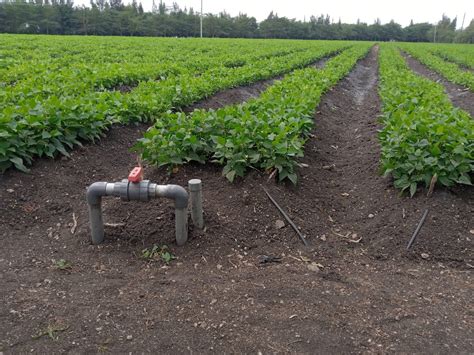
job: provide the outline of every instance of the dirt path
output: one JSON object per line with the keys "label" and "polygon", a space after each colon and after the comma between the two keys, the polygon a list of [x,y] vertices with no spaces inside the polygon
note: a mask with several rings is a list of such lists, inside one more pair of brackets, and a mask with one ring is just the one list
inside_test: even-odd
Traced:
{"label": "dirt path", "polygon": [[192,105],[182,110],[188,113],[193,111],[196,109],[215,109],[226,106],[242,103],[259,96],[267,87],[271,86],[274,81],[282,78],[282,76],[275,77],[277,78],[257,82],[251,85],[238,87],[218,92],[210,98]]}
{"label": "dirt path", "polygon": [[[472,302],[472,237],[473,190],[436,191],[432,199],[400,197],[388,181],[377,175],[379,153],[376,118],[380,104],[377,94],[377,63],[375,49],[349,76],[323,98],[315,118],[314,138],[308,141],[299,185],[295,187],[277,184],[256,172],[232,185],[220,176],[220,168],[209,165],[188,165],[169,178],[165,171],[147,168],[145,176],[156,182],[185,184],[192,176],[204,179],[205,232],[190,230],[191,241],[180,249],[173,242],[173,207],[160,199],[147,204],[124,203],[112,198],[104,200],[104,221],[124,225],[106,228],[106,242],[100,246],[90,246],[84,195],[85,187],[96,180],[115,181],[125,176],[136,159],[127,149],[145,128],[141,126],[113,130],[100,144],[74,151],[71,159],[38,162],[29,176],[12,171],[0,179],[0,235],[3,241],[0,257],[0,351],[6,353],[84,352],[240,353],[273,352],[324,353],[436,352],[467,353],[474,348]],[[265,196],[260,185],[265,185],[306,235],[312,246],[305,249],[289,226],[278,228],[275,223],[281,217]],[[177,258],[169,266],[160,261],[148,262],[140,258],[141,250],[154,244],[168,244]],[[412,252],[406,254],[404,247],[425,207],[430,207],[430,214]],[[259,264],[262,255],[282,256],[280,263]],[[66,259],[73,267],[68,270],[58,270],[52,260]],[[49,326],[58,340],[32,337],[45,332]],[[78,220],[77,228],[71,233],[72,213]]]}
{"label": "dirt path", "polygon": [[443,85],[448,96],[454,105],[466,111],[474,118],[474,93],[468,89],[462,86],[453,83],[449,81],[437,73],[428,68],[422,64],[417,60],[411,56],[406,53],[401,52],[407,62],[409,66],[414,72],[427,78],[431,80],[439,83]]}

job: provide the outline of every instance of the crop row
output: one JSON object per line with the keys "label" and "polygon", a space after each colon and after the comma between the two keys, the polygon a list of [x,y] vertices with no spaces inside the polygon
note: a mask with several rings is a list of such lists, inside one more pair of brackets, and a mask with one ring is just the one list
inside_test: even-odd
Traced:
{"label": "crop row", "polygon": [[383,113],[382,122],[384,126],[380,134],[382,169],[385,175],[393,175],[395,187],[405,190],[409,189],[412,196],[420,183],[429,186],[432,181],[437,181],[446,187],[457,183],[471,184],[470,174],[474,173],[474,122],[468,113],[454,107],[443,90],[443,86],[413,73],[409,68],[395,46],[388,44],[380,46],[380,93],[383,103]]}
{"label": "crop row", "polygon": [[172,77],[165,81],[150,81],[141,83],[126,97],[128,116],[134,120],[145,119],[149,120],[153,117],[157,117],[166,111],[188,105],[198,100],[209,96],[218,91],[237,86],[246,85],[261,80],[267,79],[308,65],[317,60],[347,48],[348,43],[332,43],[328,42],[323,46],[313,48],[309,50],[284,56],[260,60],[241,67],[229,68],[216,67],[199,75],[183,75]]}
{"label": "crop row", "polygon": [[295,168],[297,164],[296,158],[303,156],[304,144],[313,124],[312,115],[319,102],[321,95],[333,86],[350,71],[360,57],[366,54],[370,46],[366,42],[354,46],[328,61],[322,70],[311,67],[294,71],[270,87],[258,98],[250,100],[243,104],[229,106],[216,110],[196,110],[188,115],[183,112],[166,114],[151,128],[147,131],[136,147],[145,160],[160,166],[174,166],[193,161],[203,163],[209,160],[224,166],[223,173],[231,182],[237,176],[243,176],[249,167],[270,171],[276,169],[280,180],[288,179],[295,184],[297,179]]}
{"label": "crop row", "polygon": [[411,44],[402,44],[400,47],[425,65],[443,76],[450,81],[457,84],[462,85],[468,88],[472,91],[474,91],[474,73],[461,69],[457,64],[445,61],[438,56],[433,54],[425,48]]}
{"label": "crop row", "polygon": [[[20,95],[14,103],[3,97],[4,104],[0,109],[0,172],[13,165],[20,170],[26,170],[25,164],[29,164],[35,156],[53,156],[58,153],[67,154],[67,149],[79,144],[84,140],[93,140],[99,138],[112,123],[124,123],[157,119],[163,112],[187,105],[221,90],[234,86],[246,84],[281,74],[306,65],[322,57],[345,48],[350,44],[342,42],[320,42],[304,51],[292,51],[288,54],[278,54],[274,56],[263,55],[261,59],[254,60],[237,67],[219,65],[198,74],[192,71],[170,76],[162,80],[140,82],[138,86],[127,95],[114,91],[98,91],[88,90],[74,95],[51,92],[44,96],[42,88],[25,89],[23,96]],[[226,59],[231,60],[236,59],[232,52],[228,52]],[[5,95],[5,91],[0,91],[0,96]],[[33,94],[36,89],[38,94]]]}
{"label": "crop row", "polygon": [[[197,46],[194,41],[193,46],[172,47],[167,51],[153,49],[141,56],[142,51],[147,50],[147,45],[143,49],[131,47],[127,53],[121,49],[114,53],[113,48],[95,50],[88,47],[67,50],[67,47],[56,47],[62,55],[49,59],[35,56],[5,70],[0,75],[0,80],[5,91],[1,97],[0,105],[6,105],[30,97],[41,98],[52,94],[64,96],[69,95],[82,95],[84,91],[110,89],[120,85],[136,85],[139,81],[150,80],[162,80],[169,76],[192,72],[198,74],[218,66],[231,68],[240,66],[267,58],[286,55],[307,50],[308,46],[304,47],[295,45],[287,47],[280,45],[251,51],[247,50],[241,51],[237,42],[235,47],[236,53],[229,57],[232,50],[227,43],[212,49],[212,55],[208,55],[210,48],[205,45]],[[77,53],[89,53],[87,60]],[[123,55],[119,59],[117,53]],[[126,41],[123,47],[127,48]]]}
{"label": "crop row", "polygon": [[446,60],[456,63],[464,67],[469,69],[474,70],[474,50],[473,46],[463,45],[462,47],[458,45],[441,45],[431,45],[428,49],[430,52],[443,58]]}

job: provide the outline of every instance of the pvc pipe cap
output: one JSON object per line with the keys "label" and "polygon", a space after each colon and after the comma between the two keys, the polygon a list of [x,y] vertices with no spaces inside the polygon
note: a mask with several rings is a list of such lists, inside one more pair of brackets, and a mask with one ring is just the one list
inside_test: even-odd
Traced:
{"label": "pvc pipe cap", "polygon": [[189,189],[192,191],[197,191],[201,190],[202,181],[199,179],[190,179],[188,183]]}

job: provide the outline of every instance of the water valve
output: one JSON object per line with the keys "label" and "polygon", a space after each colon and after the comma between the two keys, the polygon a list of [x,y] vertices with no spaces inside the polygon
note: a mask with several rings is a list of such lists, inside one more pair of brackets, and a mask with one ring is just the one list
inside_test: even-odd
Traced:
{"label": "water valve", "polygon": [[129,174],[128,179],[128,181],[133,183],[137,183],[143,180],[143,169],[140,165],[139,167],[135,167]]}

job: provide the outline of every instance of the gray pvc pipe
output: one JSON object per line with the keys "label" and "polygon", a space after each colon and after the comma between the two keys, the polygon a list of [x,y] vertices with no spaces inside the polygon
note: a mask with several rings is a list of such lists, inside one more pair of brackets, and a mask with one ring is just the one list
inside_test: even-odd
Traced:
{"label": "gray pvc pipe", "polygon": [[203,213],[202,202],[202,183],[200,179],[191,179],[188,183],[188,187],[190,192],[191,206],[191,215],[193,223],[195,226],[201,229],[204,227]]}
{"label": "gray pvc pipe", "polygon": [[99,244],[103,242],[104,236],[104,230],[102,214],[101,205],[102,196],[106,196],[106,190],[107,182],[96,182],[89,186],[86,194],[87,198],[89,215],[91,228],[91,236],[93,244]]}
{"label": "gray pvc pipe", "polygon": [[175,207],[178,209],[187,208],[188,204],[188,194],[186,190],[182,187],[178,185],[163,185],[151,184],[151,190],[155,189],[155,196],[149,196],[152,197],[162,197],[172,199],[175,201]]}
{"label": "gray pvc pipe", "polygon": [[188,220],[187,207],[185,208],[179,209],[175,209],[175,227],[176,241],[178,246],[181,246],[185,244],[188,238],[188,223],[187,225]]}
{"label": "gray pvc pipe", "polygon": [[133,185],[125,179],[124,181],[115,183],[97,182],[89,186],[86,194],[88,205],[91,229],[91,238],[93,244],[99,244],[103,242],[104,238],[104,230],[101,206],[101,201],[103,196],[119,196],[124,200],[128,201],[132,200],[147,201],[151,198],[162,197],[173,199],[175,204],[175,214],[176,240],[178,245],[183,245],[188,239],[187,213],[188,201],[188,194],[184,188],[178,185],[158,185],[145,180]]}
{"label": "gray pvc pipe", "polygon": [[[188,218],[187,212],[188,202],[188,194],[186,190],[182,187],[178,185],[155,185],[155,191],[156,197],[163,197],[173,199],[175,203],[175,231],[177,244],[181,246],[187,242],[188,236],[188,224],[187,226]],[[151,188],[153,189],[153,185]]]}

